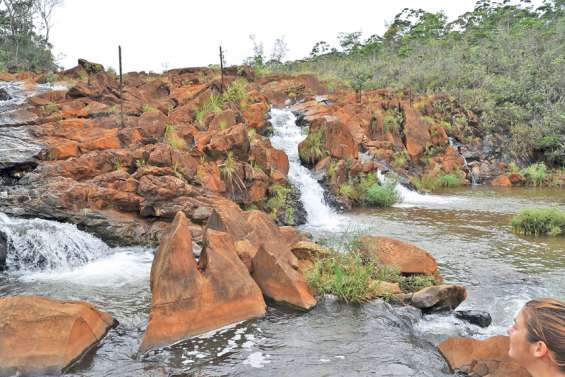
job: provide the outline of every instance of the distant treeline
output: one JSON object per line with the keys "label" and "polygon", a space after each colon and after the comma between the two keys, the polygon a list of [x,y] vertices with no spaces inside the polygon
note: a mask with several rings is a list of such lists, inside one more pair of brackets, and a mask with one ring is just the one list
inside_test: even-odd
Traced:
{"label": "distant treeline", "polygon": [[53,9],[62,3],[62,0],[0,0],[0,71],[5,70],[12,72],[26,70],[38,72],[54,70],[56,66],[51,50],[52,46],[49,41],[50,22]]}
{"label": "distant treeline", "polygon": [[396,16],[383,35],[374,35],[363,41],[361,32],[343,33],[338,34],[339,47],[333,47],[323,41],[316,43],[309,57],[303,60],[277,64],[266,64],[263,68],[279,72],[298,73],[314,73],[325,79],[346,82],[358,90],[379,87],[388,87],[394,89],[411,89],[413,93],[423,95],[441,92],[448,94],[479,116],[481,128],[486,132],[495,132],[509,136],[509,150],[517,160],[525,161],[537,158],[555,166],[565,166],[565,0],[546,0],[541,7],[535,8],[526,0],[513,4],[507,0],[500,3],[487,0],[477,1],[474,9],[449,23],[444,13],[431,13],[421,9],[405,9]]}

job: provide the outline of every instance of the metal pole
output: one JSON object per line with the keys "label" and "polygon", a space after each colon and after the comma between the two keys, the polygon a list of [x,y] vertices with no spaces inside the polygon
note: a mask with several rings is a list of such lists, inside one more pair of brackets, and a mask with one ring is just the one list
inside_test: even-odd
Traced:
{"label": "metal pole", "polygon": [[222,94],[224,90],[224,85],[223,62],[223,53],[221,45],[219,48],[220,54],[220,60],[221,78],[221,86],[220,90]]}
{"label": "metal pole", "polygon": [[123,90],[123,86],[122,65],[122,57],[121,46],[118,46],[119,58],[119,81],[120,101],[120,109],[121,127],[124,127],[123,106],[123,96],[122,94]]}

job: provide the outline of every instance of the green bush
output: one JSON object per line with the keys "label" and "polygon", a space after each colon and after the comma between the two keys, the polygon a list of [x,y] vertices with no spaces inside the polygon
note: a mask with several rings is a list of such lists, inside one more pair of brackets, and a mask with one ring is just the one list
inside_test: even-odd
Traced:
{"label": "green bush", "polygon": [[537,236],[546,234],[552,236],[565,235],[565,212],[557,208],[532,208],[522,210],[519,214],[513,217],[511,223],[514,231],[520,234]]}
{"label": "green bush", "polygon": [[225,102],[230,102],[238,104],[243,99],[247,97],[247,82],[243,79],[239,78],[235,80],[227,87],[222,96],[222,100]]}
{"label": "green bush", "polygon": [[536,186],[542,186],[547,176],[547,169],[544,163],[542,162],[540,163],[533,164],[524,169],[523,174],[529,184]]}
{"label": "green bush", "polygon": [[322,158],[326,156],[327,152],[324,146],[324,139],[321,130],[310,131],[299,150],[300,159],[304,162],[311,164],[316,162]]}
{"label": "green bush", "polygon": [[457,175],[453,174],[446,174],[439,177],[439,185],[442,187],[454,187],[458,186],[462,184],[461,180]]}
{"label": "green bush", "polygon": [[196,112],[195,117],[198,122],[202,122],[205,116],[209,113],[217,112],[221,111],[223,105],[223,101],[220,95],[212,94],[199,108]]}
{"label": "green bush", "polygon": [[144,104],[142,108],[142,112],[144,113],[153,112],[157,112],[158,110],[154,107],[151,106],[147,104]]}
{"label": "green bush", "polygon": [[396,191],[395,184],[393,183],[390,183],[382,185],[375,184],[368,189],[365,194],[363,201],[366,206],[375,207],[389,207],[399,201],[399,197]]}
{"label": "green bush", "polygon": [[403,150],[393,155],[392,164],[395,168],[404,168],[406,165],[408,161],[409,157],[407,152],[404,148]]}
{"label": "green bush", "polygon": [[173,149],[181,149],[186,148],[186,144],[185,140],[178,136],[175,130],[175,126],[171,124],[166,124],[163,138],[165,143],[169,144]]}
{"label": "green bush", "polygon": [[305,277],[310,287],[318,294],[332,294],[344,301],[350,303],[363,303],[373,298],[378,288],[378,282],[372,279],[373,273],[373,266],[369,264],[365,264],[360,254],[353,252],[342,253],[334,252],[329,256],[317,259],[311,269],[306,272]]}
{"label": "green bush", "polygon": [[426,275],[409,275],[411,276],[402,277],[399,282],[400,287],[403,292],[415,292],[427,287],[431,286],[435,284],[435,280],[432,276]]}
{"label": "green bush", "polygon": [[[270,188],[271,196],[267,202],[267,206],[271,211],[271,216],[276,219],[278,213],[284,209],[287,203],[287,198],[291,191],[289,187],[277,184]],[[285,218],[289,214],[285,211]]]}

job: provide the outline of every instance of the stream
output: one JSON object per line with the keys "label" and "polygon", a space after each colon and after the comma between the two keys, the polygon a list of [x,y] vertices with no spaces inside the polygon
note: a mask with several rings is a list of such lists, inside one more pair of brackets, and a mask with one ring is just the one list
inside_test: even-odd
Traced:
{"label": "stream", "polygon": [[56,298],[87,300],[102,310],[110,312],[121,324],[108,333],[95,351],[88,354],[68,372],[69,376],[394,376],[402,377],[415,376],[435,377],[450,376],[447,365],[436,349],[437,344],[449,336],[461,335],[481,338],[505,333],[518,309],[528,300],[535,297],[565,297],[565,242],[562,238],[522,237],[512,233],[509,223],[513,214],[524,207],[555,206],[565,209],[565,196],[561,190],[520,188],[498,190],[481,186],[446,191],[436,195],[422,195],[401,187],[396,188],[405,200],[389,209],[364,209],[338,214],[324,202],[322,188],[309,170],[300,165],[296,146],[307,135],[295,123],[296,117],[288,110],[272,109],[271,116],[274,132],[271,143],[288,154],[290,163],[289,180],[301,191],[301,198],[308,215],[308,223],[301,227],[316,239],[348,237],[358,233],[390,236],[413,243],[429,251],[438,260],[440,272],[447,282],[466,285],[469,296],[459,309],[487,310],[493,316],[493,324],[485,329],[460,321],[450,314],[436,314],[422,317],[419,310],[409,307],[394,307],[379,300],[360,306],[343,304],[329,297],[324,299],[310,312],[304,313],[270,305],[266,317],[233,325],[142,356],[136,353],[147,322],[150,304],[149,275],[154,250],[141,247],[111,248],[98,239],[77,229],[74,225],[36,219],[15,219],[0,213],[0,231],[8,234],[12,244],[8,254],[8,270],[0,273],[0,295],[38,294]]}

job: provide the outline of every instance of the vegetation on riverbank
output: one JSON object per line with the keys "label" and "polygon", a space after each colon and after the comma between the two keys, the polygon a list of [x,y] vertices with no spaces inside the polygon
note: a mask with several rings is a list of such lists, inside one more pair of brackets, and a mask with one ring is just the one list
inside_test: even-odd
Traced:
{"label": "vegetation on riverbank", "polygon": [[[367,207],[389,207],[401,200],[395,188],[395,182],[391,182],[383,184],[380,183],[375,173],[371,172],[366,174],[361,174],[356,177],[352,177],[346,182],[340,185],[337,194],[353,202],[355,205]],[[330,179],[335,169],[331,165],[328,171]]]}
{"label": "vegetation on riverbank", "polygon": [[402,292],[413,292],[435,284],[432,276],[422,275],[403,276],[397,267],[384,265],[372,259],[367,253],[363,253],[360,249],[360,241],[355,238],[340,245],[346,250],[338,251],[331,249],[325,254],[319,254],[314,258],[313,267],[306,271],[305,276],[310,287],[319,295],[328,294],[334,295],[344,302],[358,304],[366,302],[377,297],[389,298],[393,293],[392,288],[396,283]]}
{"label": "vegetation on riverbank", "polygon": [[555,208],[529,208],[521,211],[518,215],[514,216],[511,223],[514,231],[520,234],[539,236],[537,235],[564,236],[565,234],[565,211]]}
{"label": "vegetation on riverbank", "polygon": [[565,107],[565,92],[561,91],[565,66],[565,4],[560,0],[547,0],[538,9],[525,0],[513,4],[487,1],[478,1],[474,9],[449,23],[445,14],[428,12],[421,9],[405,9],[395,17],[383,35],[373,35],[363,41],[361,32],[339,33],[340,48],[333,48],[323,40],[315,44],[309,58],[301,60],[267,66],[268,70],[283,73],[314,73],[337,88],[336,82],[348,83],[356,91],[372,88],[385,87],[424,96],[443,92],[477,116],[478,136],[483,137],[487,132],[510,136],[503,146],[510,159],[523,162],[542,160],[549,166],[557,167],[565,165],[565,130],[563,126]]}

